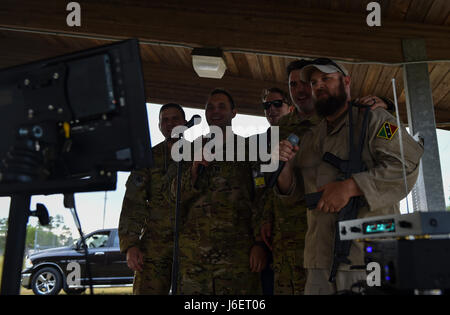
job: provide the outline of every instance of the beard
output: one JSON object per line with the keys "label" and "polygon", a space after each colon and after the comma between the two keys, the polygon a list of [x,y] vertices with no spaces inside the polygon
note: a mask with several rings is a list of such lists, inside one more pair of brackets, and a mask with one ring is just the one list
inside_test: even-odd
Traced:
{"label": "beard", "polygon": [[337,95],[331,95],[327,98],[323,98],[315,101],[315,106],[316,112],[319,116],[323,117],[327,117],[332,115],[339,111],[345,105],[347,100],[347,96],[344,85],[342,79],[341,80],[339,86]]}

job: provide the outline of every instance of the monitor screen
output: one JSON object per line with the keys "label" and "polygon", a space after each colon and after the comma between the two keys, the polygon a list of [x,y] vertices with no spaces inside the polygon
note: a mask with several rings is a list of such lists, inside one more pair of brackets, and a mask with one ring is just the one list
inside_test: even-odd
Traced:
{"label": "monitor screen", "polygon": [[138,40],[132,39],[79,52],[0,70],[0,197],[21,193],[33,195],[115,189],[116,171],[130,171],[137,168],[148,168],[152,166],[152,157],[143,78]]}

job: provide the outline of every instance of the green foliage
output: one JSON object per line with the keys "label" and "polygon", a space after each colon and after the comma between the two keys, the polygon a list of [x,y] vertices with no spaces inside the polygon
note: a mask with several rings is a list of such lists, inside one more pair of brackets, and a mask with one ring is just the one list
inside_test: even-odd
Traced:
{"label": "green foliage", "polygon": [[[57,215],[54,217],[50,217],[50,224],[46,227],[39,225],[35,226],[30,224],[27,227],[26,242],[25,246],[29,249],[34,249],[35,244],[41,248],[57,247],[62,246],[71,245],[73,241],[71,234],[70,228],[64,225],[64,221],[62,215]],[[5,247],[8,224],[8,219],[3,217],[0,221],[0,253],[2,253]]]}

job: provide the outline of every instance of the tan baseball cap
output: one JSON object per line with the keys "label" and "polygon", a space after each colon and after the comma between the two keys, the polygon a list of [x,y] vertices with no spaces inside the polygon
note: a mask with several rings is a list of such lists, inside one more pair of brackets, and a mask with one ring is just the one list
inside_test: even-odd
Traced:
{"label": "tan baseball cap", "polygon": [[300,77],[303,82],[309,82],[312,74],[316,70],[326,73],[334,73],[339,72],[348,77],[348,71],[340,64],[336,63],[330,59],[326,58],[320,58],[312,61],[310,65],[306,66],[301,70]]}

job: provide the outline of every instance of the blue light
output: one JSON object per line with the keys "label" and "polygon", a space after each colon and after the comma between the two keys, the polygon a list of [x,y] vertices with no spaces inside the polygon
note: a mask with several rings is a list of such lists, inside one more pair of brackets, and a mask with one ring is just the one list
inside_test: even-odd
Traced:
{"label": "blue light", "polygon": [[390,276],[387,276],[385,277],[386,281],[390,281],[391,280]]}
{"label": "blue light", "polygon": [[371,253],[373,252],[373,248],[371,246],[367,246],[369,247],[366,247],[366,252]]}

